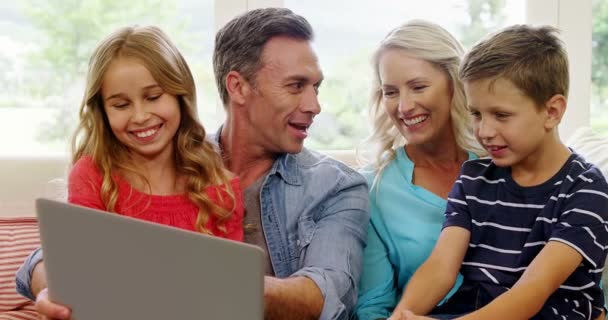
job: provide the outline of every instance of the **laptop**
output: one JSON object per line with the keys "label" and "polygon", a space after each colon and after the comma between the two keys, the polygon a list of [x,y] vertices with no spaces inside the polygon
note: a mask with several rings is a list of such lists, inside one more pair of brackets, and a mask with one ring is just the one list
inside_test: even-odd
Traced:
{"label": "laptop", "polygon": [[37,199],[36,203],[50,300],[72,307],[73,320],[97,320],[118,319],[133,320],[202,319],[225,320],[244,319],[263,320],[263,251],[255,246],[161,225],[75,205],[44,199]]}

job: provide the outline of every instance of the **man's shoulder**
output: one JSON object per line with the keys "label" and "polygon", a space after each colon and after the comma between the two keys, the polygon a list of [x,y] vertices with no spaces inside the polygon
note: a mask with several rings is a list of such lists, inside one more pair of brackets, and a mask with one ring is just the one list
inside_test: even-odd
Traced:
{"label": "man's shoulder", "polygon": [[305,148],[299,153],[290,155],[295,159],[298,169],[304,174],[315,178],[320,177],[324,177],[328,178],[331,177],[338,178],[340,177],[349,179],[364,183],[366,183],[363,176],[353,168],[344,163],[317,151],[316,151]]}
{"label": "man's shoulder", "polygon": [[302,168],[307,169],[321,166],[325,166],[333,168],[338,171],[342,171],[346,173],[356,173],[357,171],[346,164],[318,151],[303,148],[301,152],[293,155],[297,160],[298,165]]}

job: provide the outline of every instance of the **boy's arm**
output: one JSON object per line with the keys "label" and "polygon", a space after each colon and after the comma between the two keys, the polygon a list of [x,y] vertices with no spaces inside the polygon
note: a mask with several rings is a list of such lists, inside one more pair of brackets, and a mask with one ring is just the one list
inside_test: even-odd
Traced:
{"label": "boy's arm", "polygon": [[463,320],[492,319],[498,320],[505,319],[529,319],[539,312],[548,298],[575,270],[581,263],[583,258],[581,254],[571,247],[563,243],[551,240],[540,252],[513,287],[509,290],[484,307],[471,314],[458,318]]}
{"label": "boy's arm", "polygon": [[552,294],[581,266],[587,270],[587,282],[577,285],[596,285],[599,280],[599,274],[591,271],[603,270],[608,242],[608,229],[604,226],[608,220],[608,186],[602,175],[593,167],[573,179],[572,186],[550,202],[564,198],[560,208],[560,214],[553,227],[549,240],[545,246],[533,260],[521,277],[511,289],[480,310],[464,317],[461,319],[528,319],[538,313]]}
{"label": "boy's arm", "polygon": [[398,314],[407,310],[414,312],[416,314],[426,314],[432,310],[445,296],[453,286],[455,282],[469,244],[470,236],[470,231],[462,227],[451,226],[443,229],[435,246],[429,258],[421,265],[407,285],[401,300],[395,309],[394,314]]}

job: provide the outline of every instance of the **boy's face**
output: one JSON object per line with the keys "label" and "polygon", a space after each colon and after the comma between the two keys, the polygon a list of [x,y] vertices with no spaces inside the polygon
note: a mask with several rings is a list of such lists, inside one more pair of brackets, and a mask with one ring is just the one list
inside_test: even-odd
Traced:
{"label": "boy's face", "polygon": [[508,166],[515,167],[522,165],[534,164],[542,152],[544,139],[548,136],[547,119],[547,113],[543,108],[539,108],[532,99],[527,96],[510,81],[499,77],[493,83],[491,79],[482,79],[464,83],[464,88],[472,118],[476,138],[489,153],[494,163],[498,166],[504,167]]}

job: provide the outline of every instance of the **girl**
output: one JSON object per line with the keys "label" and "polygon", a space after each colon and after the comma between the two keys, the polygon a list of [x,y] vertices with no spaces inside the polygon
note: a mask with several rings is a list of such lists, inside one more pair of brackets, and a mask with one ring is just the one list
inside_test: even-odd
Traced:
{"label": "girl", "polygon": [[102,42],[93,53],[90,61],[84,98],[80,110],[80,123],[73,140],[72,170],[69,177],[68,202],[176,227],[240,241],[243,236],[242,226],[243,206],[239,181],[224,169],[221,159],[211,143],[205,139],[205,130],[197,120],[195,86],[191,73],[183,57],[164,33],[156,27],[129,27],[118,30]]}
{"label": "girl", "polygon": [[[99,44],[90,59],[84,98],[80,110],[80,123],[73,140],[72,169],[69,176],[68,195],[69,202],[184,229],[241,241],[243,237],[242,221],[244,208],[239,180],[224,168],[221,158],[212,144],[206,140],[205,130],[197,120],[195,86],[191,73],[183,57],[164,33],[156,27],[127,27],[117,31]],[[68,308],[49,302],[43,265],[41,252],[39,248],[25,262],[17,274],[17,291],[33,300],[37,297],[36,310],[46,318],[69,318]]]}

